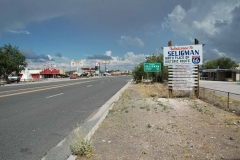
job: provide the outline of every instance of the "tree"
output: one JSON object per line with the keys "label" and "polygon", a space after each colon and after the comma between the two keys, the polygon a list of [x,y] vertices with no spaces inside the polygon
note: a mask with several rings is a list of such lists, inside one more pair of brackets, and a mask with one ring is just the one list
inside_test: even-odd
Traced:
{"label": "tree", "polygon": [[220,58],[208,61],[205,65],[205,68],[208,69],[218,69],[216,68],[225,69],[234,69],[239,66],[238,65],[236,62],[235,62],[230,59],[232,58],[222,57]]}
{"label": "tree", "polygon": [[7,45],[2,46],[4,47],[0,47],[0,77],[2,77],[7,80],[8,75],[14,72],[17,74],[19,74],[27,65],[26,61],[25,60],[25,56],[21,54],[21,53],[18,49],[18,47],[13,47],[9,44]]}
{"label": "tree", "polygon": [[144,78],[148,77],[147,76],[146,72],[144,72],[144,63],[142,62],[137,66],[135,66],[133,71],[132,72],[133,80],[137,83],[141,82],[143,76],[143,78]]}
{"label": "tree", "polygon": [[153,80],[153,81],[162,82],[163,80],[168,78],[168,70],[166,66],[163,66],[163,58],[164,58],[163,54],[159,54],[159,56],[153,55],[152,54],[147,62],[150,63],[161,63],[161,72],[155,73],[157,72],[147,72],[149,73],[144,72],[144,63],[142,62],[137,66],[134,69],[132,73],[133,77],[133,80],[138,83],[139,82],[141,82],[143,76],[144,79],[149,78]]}

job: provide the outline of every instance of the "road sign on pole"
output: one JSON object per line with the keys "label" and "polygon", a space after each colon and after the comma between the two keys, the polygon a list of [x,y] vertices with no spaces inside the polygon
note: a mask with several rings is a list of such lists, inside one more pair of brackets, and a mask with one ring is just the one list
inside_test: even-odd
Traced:
{"label": "road sign on pole", "polygon": [[144,72],[160,72],[161,70],[161,63],[144,63]]}

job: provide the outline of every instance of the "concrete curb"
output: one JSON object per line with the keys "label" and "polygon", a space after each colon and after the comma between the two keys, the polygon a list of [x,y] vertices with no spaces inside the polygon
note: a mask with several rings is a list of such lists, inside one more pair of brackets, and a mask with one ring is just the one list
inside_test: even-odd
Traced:
{"label": "concrete curb", "polygon": [[[126,89],[127,89],[131,82],[129,82],[120,90],[111,98],[103,105],[95,115],[86,122],[87,123],[95,120],[98,119],[98,121],[96,123],[88,133],[86,137],[85,136],[85,140],[90,140],[92,136],[93,136],[95,132],[106,117],[108,113],[109,109],[110,111],[114,105],[114,102],[117,101],[122,94],[125,90]],[[75,160],[77,156],[72,155],[66,160]]]}
{"label": "concrete curb", "polygon": [[72,156],[69,148],[71,143],[72,137],[75,137],[76,133],[80,131],[84,133],[85,137],[85,140],[90,140],[93,135],[103,121],[106,117],[108,113],[108,112],[114,105],[114,104],[119,98],[123,92],[127,89],[131,82],[129,82],[123,87],[113,96],[103,105],[100,108],[97,112],[85,122],[79,127],[77,128],[73,131],[55,147],[50,150],[45,157],[42,158],[42,160],[56,160],[54,159],[63,160],[75,160],[77,156],[73,155]]}

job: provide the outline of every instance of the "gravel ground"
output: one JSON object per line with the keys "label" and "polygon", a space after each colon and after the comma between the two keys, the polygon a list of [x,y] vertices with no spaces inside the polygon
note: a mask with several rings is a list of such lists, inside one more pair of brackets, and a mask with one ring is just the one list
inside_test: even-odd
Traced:
{"label": "gravel ground", "polygon": [[[113,108],[91,139],[95,151],[89,159],[94,160],[114,160],[118,159],[123,160],[164,160],[197,159],[201,160],[208,159],[220,159],[235,160],[240,159],[240,117],[232,113],[227,112],[197,99],[185,98],[176,98],[170,99],[161,97],[167,97],[166,86],[159,84],[150,84],[148,85],[132,83],[129,87],[115,104]],[[78,160],[87,158],[78,156]]]}

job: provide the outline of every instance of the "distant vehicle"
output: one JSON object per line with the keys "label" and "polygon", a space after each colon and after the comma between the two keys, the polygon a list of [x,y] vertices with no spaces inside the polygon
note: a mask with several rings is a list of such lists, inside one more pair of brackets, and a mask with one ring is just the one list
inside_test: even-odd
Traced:
{"label": "distant vehicle", "polygon": [[84,73],[80,74],[80,77],[87,77],[88,75],[88,73]]}
{"label": "distant vehicle", "polygon": [[112,75],[106,72],[102,74],[104,75],[102,76],[109,76]]}
{"label": "distant vehicle", "polygon": [[11,82],[18,82],[16,83],[20,82],[20,78],[21,79],[18,75],[11,74],[8,76],[8,80]]}
{"label": "distant vehicle", "polygon": [[76,74],[70,74],[70,79],[74,79],[78,78],[78,75]]}

